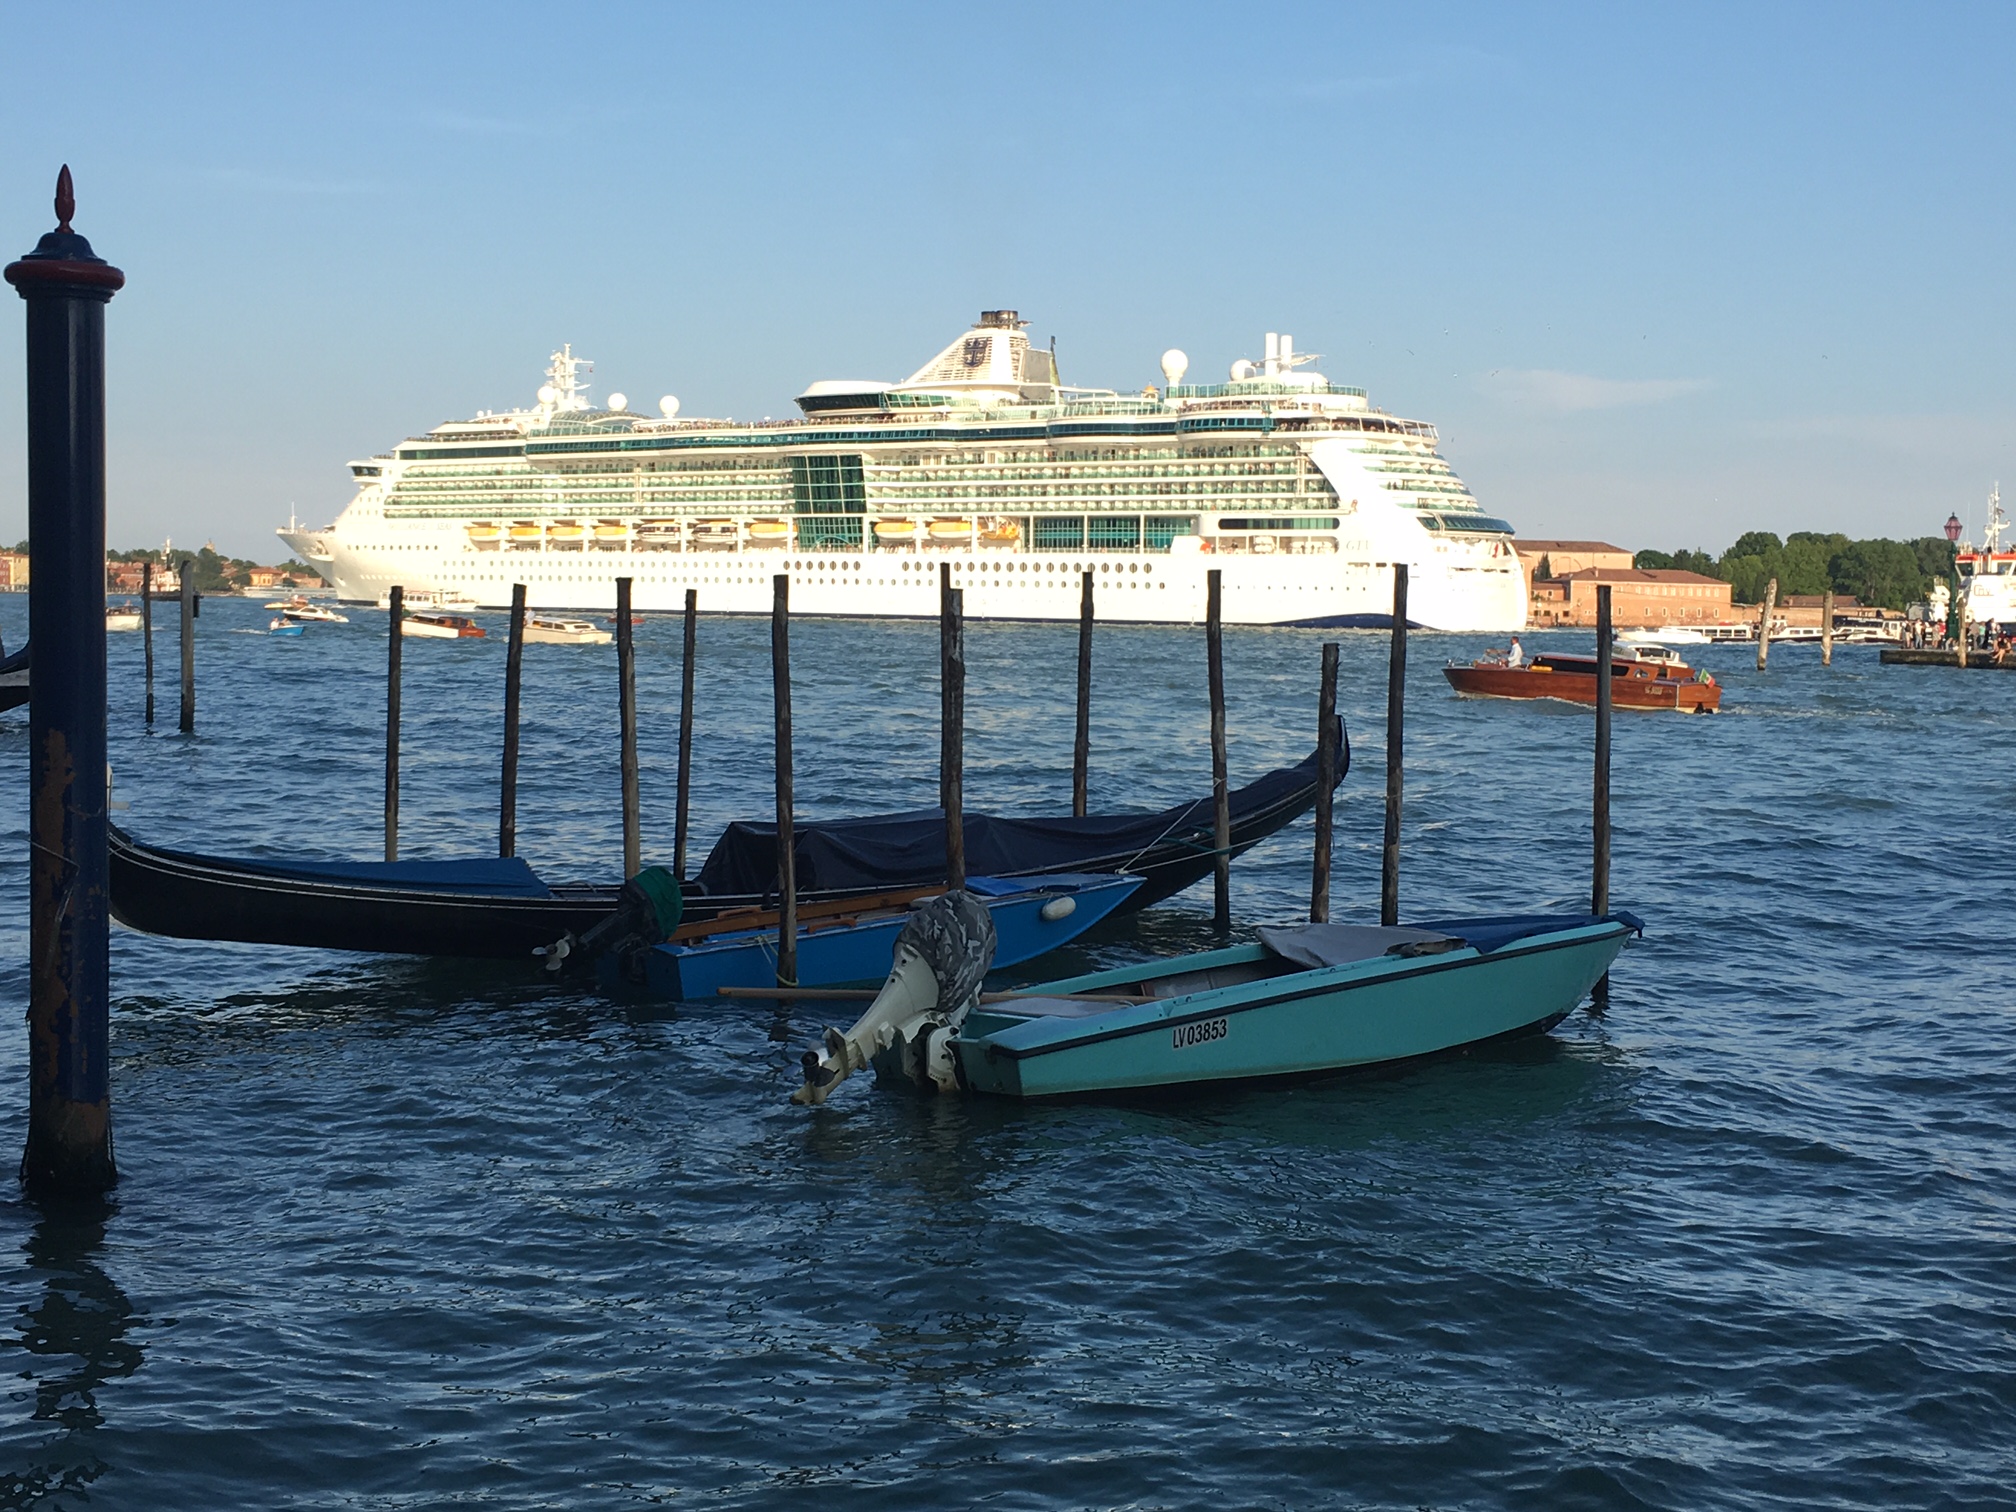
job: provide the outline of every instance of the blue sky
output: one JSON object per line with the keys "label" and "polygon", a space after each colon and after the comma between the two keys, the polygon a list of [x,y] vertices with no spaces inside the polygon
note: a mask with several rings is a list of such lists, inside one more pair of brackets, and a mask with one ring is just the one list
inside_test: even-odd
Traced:
{"label": "blue sky", "polygon": [[[81,229],[130,279],[110,310],[112,543],[200,542],[271,559],[290,508],[321,523],[348,498],[346,462],[444,419],[530,400],[548,351],[564,340],[596,361],[595,394],[679,395],[686,414],[777,415],[815,377],[903,377],[988,307],[1013,306],[1057,344],[1066,381],[1140,386],[1173,344],[1208,378],[1280,329],[1387,410],[1437,422],[1447,455],[1486,507],[1531,536],[1602,536],[1631,546],[1724,545],[1745,528],[1923,535],[1955,510],[1977,527],[1990,484],[2016,480],[2011,331],[2012,8],[1112,6],[336,7],[10,7],[0,59],[0,252],[18,256],[47,228],[56,165],[74,167]],[[0,537],[24,534],[20,358],[0,358]],[[20,352],[18,301],[0,342]]]}

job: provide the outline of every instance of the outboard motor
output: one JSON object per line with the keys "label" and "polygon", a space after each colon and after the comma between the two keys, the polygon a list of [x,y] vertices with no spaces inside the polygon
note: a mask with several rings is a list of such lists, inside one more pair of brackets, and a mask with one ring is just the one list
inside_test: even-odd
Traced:
{"label": "outboard motor", "polygon": [[576,953],[591,961],[606,953],[614,953],[621,981],[642,981],[644,953],[673,935],[683,915],[683,894],[678,878],[665,867],[655,866],[645,868],[621,886],[615,911],[585,932],[577,941],[571,932],[552,945],[534,951],[545,958],[546,970],[556,973]]}
{"label": "outboard motor", "polygon": [[951,1044],[968,1013],[978,1001],[981,984],[994,959],[998,939],[990,912],[966,891],[956,889],[917,904],[895,943],[893,969],[876,999],[847,1032],[826,1028],[823,1054],[807,1049],[801,1060],[805,1079],[791,1100],[806,1106],[821,1104],[846,1077],[873,1064],[881,1075],[899,1075],[923,1090],[955,1091],[960,1083]]}

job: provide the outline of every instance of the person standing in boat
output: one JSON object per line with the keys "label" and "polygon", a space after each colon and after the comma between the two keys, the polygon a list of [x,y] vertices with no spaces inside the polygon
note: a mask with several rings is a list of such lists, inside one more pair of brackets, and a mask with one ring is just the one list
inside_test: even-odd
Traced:
{"label": "person standing in boat", "polygon": [[1525,664],[1525,655],[1517,635],[1511,638],[1509,648],[1506,654],[1505,665],[1509,668],[1522,668]]}

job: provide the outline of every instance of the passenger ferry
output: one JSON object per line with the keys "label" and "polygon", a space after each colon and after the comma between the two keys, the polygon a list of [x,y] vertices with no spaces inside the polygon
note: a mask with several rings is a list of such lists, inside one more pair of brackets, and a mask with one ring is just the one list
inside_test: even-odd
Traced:
{"label": "passenger ferry", "polygon": [[940,564],[949,564],[971,618],[1076,619],[1083,572],[1093,572],[1095,616],[1107,621],[1195,623],[1205,615],[1207,571],[1220,568],[1227,623],[1353,627],[1389,624],[1394,563],[1410,566],[1409,622],[1432,629],[1502,632],[1524,627],[1527,593],[1507,522],[1486,514],[1440,454],[1435,426],[1372,409],[1363,390],[1330,384],[1286,335],[1267,334],[1263,359],[1233,362],[1226,383],[1185,385],[1188,358],[1172,349],[1161,359],[1165,386],[1132,393],[1063,385],[1052,349],[1032,344],[1014,310],[990,311],[904,382],[820,380],[798,397],[798,417],[761,424],[685,417],[669,395],[652,416],[632,411],[622,393],[591,405],[571,346],[555,354],[533,407],[446,423],[350,467],[358,493],[328,528],[278,532],[348,603],[379,603],[392,585],[504,608],[520,582],[533,609],[610,611],[618,577],[630,576],[637,609],[679,610],[690,588],[703,612],[767,613],[775,574],[789,574],[793,611],[816,616],[935,616]]}

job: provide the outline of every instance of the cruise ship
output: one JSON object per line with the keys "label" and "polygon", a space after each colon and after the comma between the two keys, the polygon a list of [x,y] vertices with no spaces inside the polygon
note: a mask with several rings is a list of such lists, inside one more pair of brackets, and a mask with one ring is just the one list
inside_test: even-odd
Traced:
{"label": "cruise ship", "polygon": [[669,395],[648,415],[617,393],[594,405],[583,380],[591,365],[563,347],[531,407],[445,423],[351,466],[357,494],[329,527],[279,533],[348,603],[377,603],[393,585],[500,609],[521,582],[534,610],[609,610],[626,575],[638,610],[680,610],[690,589],[703,613],[767,613],[775,574],[789,574],[793,613],[838,616],[935,616],[940,564],[949,564],[969,618],[1075,620],[1085,571],[1093,572],[1095,617],[1110,622],[1195,623],[1205,616],[1207,572],[1220,569],[1226,623],[1337,627],[1389,625],[1394,564],[1410,567],[1409,622],[1430,629],[1507,632],[1524,626],[1527,590],[1507,521],[1487,515],[1439,453],[1436,427],[1371,408],[1363,390],[1329,383],[1287,335],[1267,334],[1262,358],[1233,362],[1225,383],[1185,384],[1189,360],[1175,349],[1162,356],[1163,385],[1130,393],[1061,383],[1054,349],[1033,344],[1015,310],[994,310],[903,382],[819,380],[798,396],[796,418],[756,423],[687,417]]}

